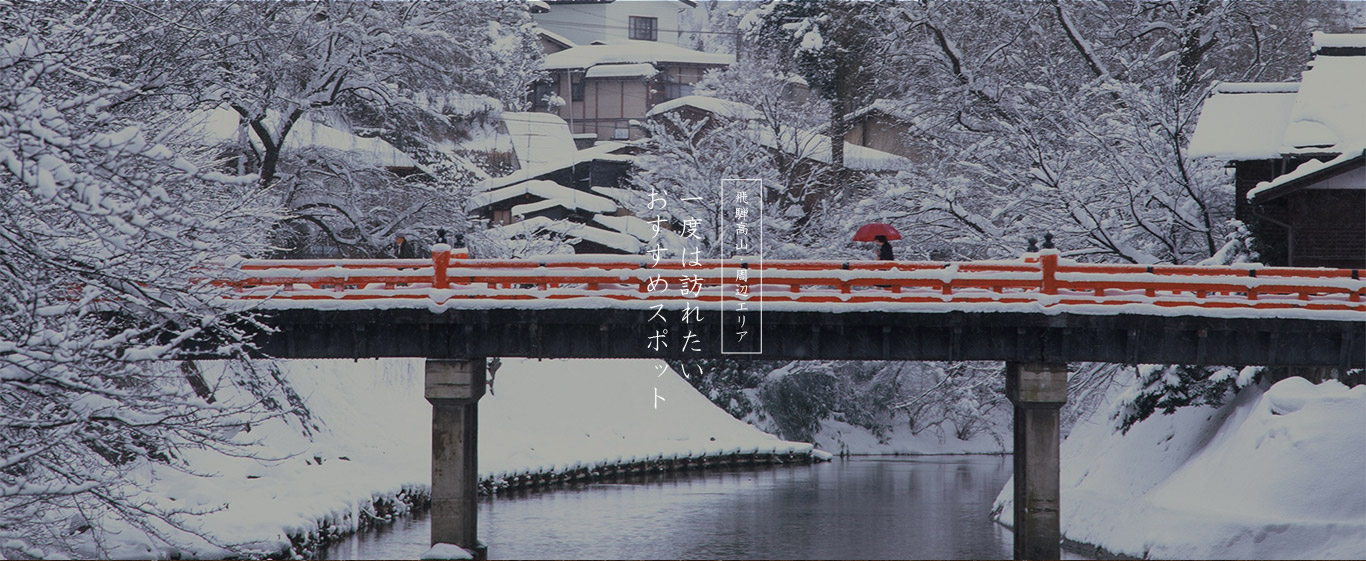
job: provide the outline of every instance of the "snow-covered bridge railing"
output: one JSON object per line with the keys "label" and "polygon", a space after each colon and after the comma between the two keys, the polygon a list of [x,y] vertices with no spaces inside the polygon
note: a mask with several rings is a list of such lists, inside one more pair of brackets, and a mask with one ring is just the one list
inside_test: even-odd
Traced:
{"label": "snow-covered bridge railing", "polygon": [[835,311],[828,304],[884,305],[888,312],[910,303],[916,311],[926,311],[926,305],[979,310],[1027,305],[1099,315],[1118,306],[1125,313],[1221,315],[1218,310],[1266,310],[1268,316],[1280,315],[1272,310],[1298,310],[1296,317],[1322,310],[1323,319],[1359,320],[1354,312],[1366,313],[1366,284],[1357,270],[1247,266],[1202,267],[1198,266],[1083,264],[1046,252],[1014,260],[948,263],[916,262],[803,260],[704,260],[689,262],[618,256],[569,256],[522,260],[452,259],[450,252],[437,252],[432,259],[329,260],[240,260],[226,263],[219,285],[233,288],[227,299],[265,302],[274,309],[324,307],[328,309],[382,307],[481,307],[476,302],[516,300],[563,301],[565,307],[602,305],[604,299],[645,304],[750,300],[795,310],[809,308]]}

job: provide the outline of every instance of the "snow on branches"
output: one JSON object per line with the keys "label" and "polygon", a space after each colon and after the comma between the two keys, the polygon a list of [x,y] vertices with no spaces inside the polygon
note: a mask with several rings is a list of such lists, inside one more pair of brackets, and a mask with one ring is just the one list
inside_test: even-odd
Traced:
{"label": "snow on branches", "polygon": [[185,448],[211,447],[242,454],[249,451],[239,431],[257,418],[277,413],[263,410],[253,399],[215,399],[211,385],[167,364],[190,339],[214,338],[228,355],[243,344],[235,321],[209,305],[217,290],[200,279],[210,257],[258,250],[274,208],[259,203],[257,177],[225,175],[194,153],[150,140],[163,123],[138,115],[139,104],[160,87],[158,73],[110,72],[119,66],[127,38],[113,8],[80,4],[22,4],[0,12],[0,449],[0,543],[29,555],[36,551],[100,557],[106,550],[110,524],[141,532],[166,545],[182,542],[186,510],[148,502],[129,477],[148,461],[184,468],[178,457]]}

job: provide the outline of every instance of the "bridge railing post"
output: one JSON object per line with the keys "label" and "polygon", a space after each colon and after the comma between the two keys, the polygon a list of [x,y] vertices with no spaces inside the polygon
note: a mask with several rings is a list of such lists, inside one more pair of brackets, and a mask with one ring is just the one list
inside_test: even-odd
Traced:
{"label": "bridge railing post", "polygon": [[451,256],[451,248],[448,244],[438,243],[431,247],[433,262],[434,273],[433,288],[444,289],[449,288],[448,269]]}
{"label": "bridge railing post", "polygon": [[1050,249],[1046,249],[1039,252],[1039,257],[1042,273],[1042,282],[1041,289],[1044,294],[1057,294],[1057,285],[1056,274],[1058,266],[1059,255],[1057,250]]}

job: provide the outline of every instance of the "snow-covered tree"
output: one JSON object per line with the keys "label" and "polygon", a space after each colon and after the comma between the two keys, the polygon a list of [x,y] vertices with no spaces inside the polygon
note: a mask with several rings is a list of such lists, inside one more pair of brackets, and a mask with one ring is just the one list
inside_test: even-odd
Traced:
{"label": "snow-covered tree", "polygon": [[[246,317],[225,313],[213,302],[222,289],[205,280],[222,266],[213,259],[259,250],[268,225],[279,213],[262,194],[257,177],[220,174],[201,153],[150,140],[166,123],[148,119],[143,109],[164,83],[165,72],[133,72],[129,44],[138,37],[119,21],[126,6],[79,3],[4,3],[0,8],[0,287],[0,549],[23,556],[66,555],[104,557],[110,528],[142,533],[173,548],[194,537],[183,533],[192,512],[146,499],[132,478],[150,462],[187,470],[180,452],[190,448],[212,448],[235,454],[252,453],[242,428],[274,412],[265,410],[249,390],[240,398],[197,394],[190,380],[197,378],[206,393],[216,388],[172,364],[189,343],[210,344],[229,357],[242,349]],[[235,380],[260,395],[286,390],[274,378],[246,369]]]}
{"label": "snow-covered tree", "polygon": [[[1238,241],[1247,230],[1231,219],[1233,189],[1216,163],[1191,158],[1186,150],[1206,90],[1214,80],[1294,80],[1308,57],[1311,31],[1341,31],[1348,21],[1343,4],[1311,1],[1125,0],[1090,2],[1051,0],[1042,2],[920,2],[864,3],[851,12],[842,2],[767,3],[748,12],[740,26],[770,40],[769,55],[746,58],[746,64],[765,66],[749,77],[797,71],[829,102],[834,99],[883,98],[912,129],[904,141],[920,157],[896,178],[852,186],[841,212],[849,222],[875,217],[897,226],[905,237],[898,255],[914,258],[969,259],[1018,257],[1027,239],[1050,231],[1066,256],[1087,261],[1189,264],[1247,259],[1252,251]],[[1235,388],[1214,371],[1186,372],[1170,366],[1172,374],[1149,375],[1133,409],[1140,417],[1156,409],[1151,405],[1193,403],[1180,397],[1206,395],[1204,379],[1222,380],[1212,387]],[[973,375],[946,375],[934,378],[945,383],[936,400],[957,403],[983,380]],[[845,242],[827,236],[848,230],[848,223],[806,240],[809,254]],[[1084,365],[1088,386],[1118,370]],[[835,71],[845,56],[867,58],[856,70]],[[918,423],[951,418],[953,410],[928,411]],[[845,81],[857,86],[847,97],[831,97]],[[762,92],[746,91],[742,100],[763,98]]]}
{"label": "snow-covered tree", "polygon": [[[887,85],[879,80],[880,63],[885,60],[873,38],[878,32],[878,21],[885,13],[886,3],[827,0],[800,2],[769,2],[749,12],[739,23],[739,28],[750,34],[758,49],[774,55],[771,59],[798,72],[811,87],[812,93],[825,101],[829,125],[826,133],[833,138],[843,138],[849,129],[846,115],[871,100],[873,92],[885,89]],[[830,162],[834,169],[832,190],[841,193],[850,182],[845,163],[843,142],[833,142],[828,145]]]}
{"label": "snow-covered tree", "polygon": [[[306,237],[319,237],[349,256],[383,253],[399,230],[420,230],[428,240],[437,228],[463,232],[463,213],[459,203],[479,174],[450,149],[470,130],[469,115],[524,107],[526,86],[538,77],[541,53],[524,5],[514,2],[406,3],[310,3],[212,2],[160,5],[143,19],[173,19],[182,25],[166,33],[183,45],[180,56],[200,61],[198,72],[171,83],[181,106],[204,108],[228,107],[238,115],[241,129],[235,144],[226,148],[237,156],[240,172],[257,172],[291,213],[279,225],[277,244],[297,247]],[[344,150],[318,149],[352,137],[378,137],[397,147],[412,160],[400,163],[366,160]],[[423,173],[410,177],[413,166]]]}

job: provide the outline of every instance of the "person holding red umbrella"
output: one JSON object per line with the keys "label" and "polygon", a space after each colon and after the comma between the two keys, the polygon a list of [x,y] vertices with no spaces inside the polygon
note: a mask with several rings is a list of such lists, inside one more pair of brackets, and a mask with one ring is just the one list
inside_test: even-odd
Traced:
{"label": "person holding red umbrella", "polygon": [[894,260],[894,254],[889,240],[901,239],[901,235],[892,225],[881,223],[873,223],[862,226],[855,234],[854,241],[873,241],[878,244],[876,256],[877,260]]}
{"label": "person holding red umbrella", "polygon": [[878,260],[886,260],[890,261],[895,259],[893,251],[888,240],[885,236],[880,235],[875,237],[875,241],[879,244],[878,251]]}

